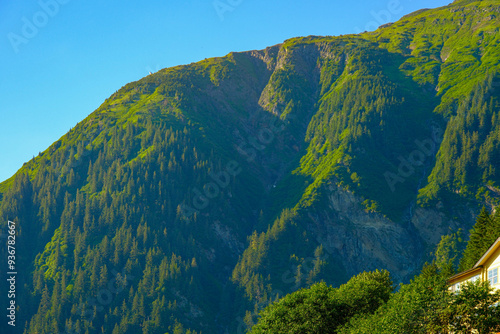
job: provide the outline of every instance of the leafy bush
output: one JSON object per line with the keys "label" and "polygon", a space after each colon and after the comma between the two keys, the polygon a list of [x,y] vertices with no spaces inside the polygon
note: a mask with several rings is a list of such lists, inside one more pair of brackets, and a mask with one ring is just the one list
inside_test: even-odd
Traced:
{"label": "leafy bush", "polygon": [[352,317],[359,314],[373,313],[377,308],[388,300],[393,288],[392,282],[387,271],[374,271],[376,272],[363,273],[351,279],[347,283],[336,289],[323,283],[318,283],[307,289],[303,289],[291,294],[272,304],[261,312],[259,321],[249,332],[253,334],[264,333],[270,334],[277,333],[299,333],[303,334],[312,333],[324,334],[337,332],[337,328],[343,325]]}

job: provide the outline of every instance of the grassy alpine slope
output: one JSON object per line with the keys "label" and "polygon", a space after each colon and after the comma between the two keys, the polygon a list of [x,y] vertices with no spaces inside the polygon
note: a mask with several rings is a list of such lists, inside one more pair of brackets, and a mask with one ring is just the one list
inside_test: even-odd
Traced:
{"label": "grassy alpine slope", "polygon": [[385,28],[359,35],[295,38],[264,50],[245,52],[162,70],[121,88],[84,120],[37,157],[25,164],[14,177],[0,184],[2,217],[18,222],[19,266],[25,269],[18,298],[20,327],[28,333],[129,333],[201,333],[234,332],[255,320],[256,311],[274,298],[320,280],[338,286],[361,271],[388,268],[396,281],[408,280],[420,266],[425,255],[450,228],[471,227],[480,207],[498,204],[499,158],[499,5],[497,1],[459,1],[442,8],[416,12]]}

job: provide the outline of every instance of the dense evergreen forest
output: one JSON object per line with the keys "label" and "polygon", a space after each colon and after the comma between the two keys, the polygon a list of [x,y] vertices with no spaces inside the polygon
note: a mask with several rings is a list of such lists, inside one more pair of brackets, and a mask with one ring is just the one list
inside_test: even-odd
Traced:
{"label": "dense evergreen forest", "polygon": [[[402,324],[416,309],[423,318],[429,316],[422,304],[440,302],[445,278],[457,266],[468,269],[496,236],[499,214],[489,215],[500,202],[500,29],[498,1],[458,1],[438,9],[418,11],[378,30],[357,35],[294,38],[263,50],[237,53],[162,70],[120,88],[89,116],[0,185],[0,227],[5,234],[9,220],[16,223],[16,333],[171,333],[262,333],[266,320],[299,306],[294,322],[308,318],[311,311],[338,315],[331,328],[361,332],[375,323],[389,333],[405,332],[387,329],[400,305],[407,305],[407,317],[393,325]],[[462,250],[458,235],[440,238],[458,230],[468,231],[474,226],[464,256],[452,255],[433,261],[430,252],[445,254],[445,243]],[[0,247],[0,291],[8,291],[6,272],[7,248]],[[417,304],[407,302],[433,285],[435,289]],[[10,333],[14,329],[2,321],[0,331]],[[316,298],[327,299],[329,304],[315,305]],[[394,284],[406,283],[393,294]],[[278,299],[278,308],[265,308]],[[322,330],[311,323],[310,333]],[[420,273],[424,262],[432,262]],[[1,305],[9,302],[2,294]]]}

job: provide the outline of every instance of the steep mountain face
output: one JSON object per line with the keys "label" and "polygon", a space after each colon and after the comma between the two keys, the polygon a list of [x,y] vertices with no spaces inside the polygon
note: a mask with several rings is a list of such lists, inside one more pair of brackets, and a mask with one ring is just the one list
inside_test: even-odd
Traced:
{"label": "steep mountain face", "polygon": [[459,1],[440,9],[419,11],[374,32],[348,36],[295,38],[264,50],[236,53],[183,66],[165,69],[123,87],[103,103],[101,107],[0,186],[2,218],[17,222],[18,266],[24,275],[18,277],[17,326],[29,333],[166,333],[210,333],[241,332],[255,321],[256,311],[278,296],[322,280],[338,286],[360,271],[387,268],[397,281],[404,281],[417,271],[442,234],[459,228],[470,229],[481,206],[497,206],[500,194],[499,61],[499,5],[497,1]]}

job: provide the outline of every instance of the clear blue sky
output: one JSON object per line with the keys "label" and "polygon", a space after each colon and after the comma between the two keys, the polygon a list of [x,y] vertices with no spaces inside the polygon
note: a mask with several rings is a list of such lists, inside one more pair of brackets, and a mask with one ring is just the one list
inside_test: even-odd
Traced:
{"label": "clear blue sky", "polygon": [[225,55],[230,52],[260,49],[279,43],[291,37],[314,35],[338,35],[370,30],[381,24],[397,20],[404,15],[421,8],[433,8],[449,4],[451,0],[329,0],[156,0],[134,1],[100,0],[46,0],[34,1],[0,0],[0,182],[10,177],[27,161],[45,149],[93,111],[110,95],[124,85],[162,68],[199,61],[205,58]]}

